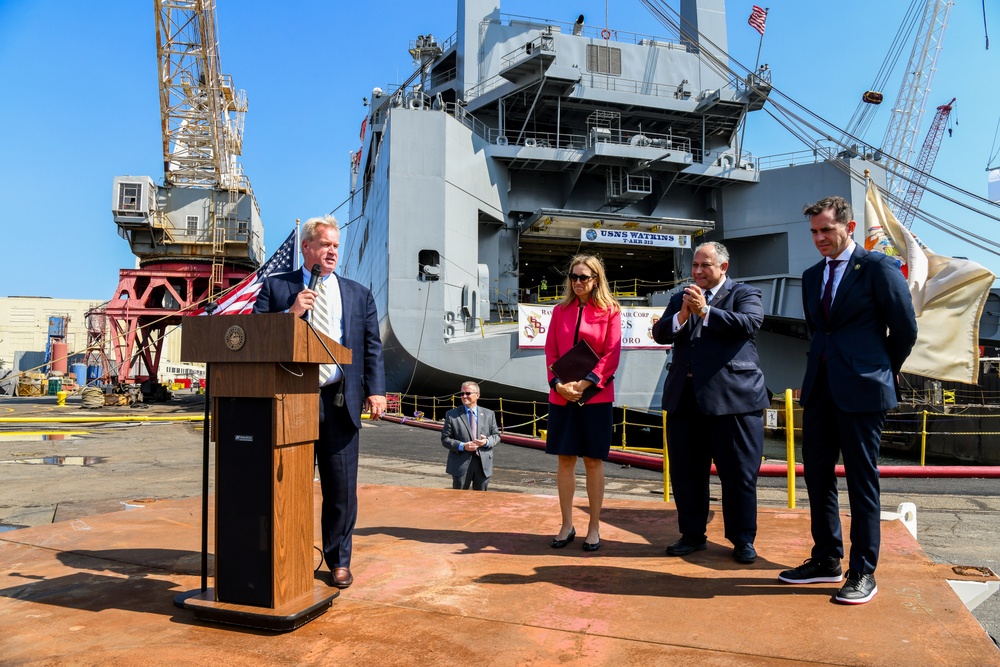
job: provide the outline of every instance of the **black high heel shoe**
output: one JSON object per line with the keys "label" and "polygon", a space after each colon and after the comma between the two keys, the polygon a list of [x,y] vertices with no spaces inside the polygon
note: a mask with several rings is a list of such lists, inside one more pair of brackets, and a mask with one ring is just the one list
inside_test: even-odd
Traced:
{"label": "black high heel shoe", "polygon": [[573,527],[565,539],[553,539],[551,543],[551,548],[562,548],[566,547],[568,543],[572,542],[575,538],[576,534],[575,531],[575,527]]}
{"label": "black high heel shoe", "polygon": [[589,543],[584,540],[582,547],[583,547],[583,551],[590,552],[596,551],[600,548],[601,544],[600,537],[596,543]]}

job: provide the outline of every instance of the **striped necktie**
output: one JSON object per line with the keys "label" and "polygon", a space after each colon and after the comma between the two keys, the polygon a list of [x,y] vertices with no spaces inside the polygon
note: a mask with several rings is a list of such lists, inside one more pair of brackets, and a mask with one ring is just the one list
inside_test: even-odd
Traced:
{"label": "striped necktie", "polygon": [[[330,308],[328,300],[328,291],[325,286],[325,281],[320,281],[317,286],[318,295],[314,305],[313,316],[313,326],[320,332],[329,337],[331,333],[330,320]],[[325,385],[333,373],[335,368],[334,364],[321,364],[319,370],[319,382],[320,386]]]}
{"label": "striped necktie", "polygon": [[478,427],[477,429],[478,421],[476,412],[474,409],[468,411],[469,418],[470,432],[474,440],[478,437]]}

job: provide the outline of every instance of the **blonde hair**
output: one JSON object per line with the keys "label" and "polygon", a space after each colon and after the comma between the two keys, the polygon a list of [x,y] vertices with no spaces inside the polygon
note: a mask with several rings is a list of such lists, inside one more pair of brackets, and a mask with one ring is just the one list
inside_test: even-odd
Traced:
{"label": "blonde hair", "polygon": [[565,289],[566,293],[559,305],[567,305],[577,300],[569,276],[575,266],[583,265],[588,268],[596,283],[592,289],[590,299],[599,310],[611,309],[616,312],[620,310],[620,306],[612,294],[607,280],[604,266],[601,259],[592,255],[580,254],[571,258],[565,282]]}

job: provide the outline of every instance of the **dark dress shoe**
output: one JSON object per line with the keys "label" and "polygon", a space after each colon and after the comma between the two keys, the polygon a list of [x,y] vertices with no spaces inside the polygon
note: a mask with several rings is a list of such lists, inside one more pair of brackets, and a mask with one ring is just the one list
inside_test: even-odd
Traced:
{"label": "dark dress shoe", "polygon": [[737,562],[743,564],[751,564],[755,562],[757,558],[757,553],[752,543],[738,543],[734,549],[734,557]]}
{"label": "dark dress shoe", "polygon": [[353,582],[353,576],[349,568],[343,567],[333,569],[331,581],[332,585],[340,589],[345,589],[351,586]]}
{"label": "dark dress shoe", "polygon": [[584,540],[582,547],[583,547],[583,551],[587,552],[591,552],[596,551],[600,548],[601,544],[600,538],[596,543],[589,543]]}
{"label": "dark dress shoe", "polygon": [[551,543],[551,548],[562,548],[566,547],[568,543],[572,542],[576,538],[575,527],[570,529],[571,530],[565,539],[553,539]]}
{"label": "dark dress shoe", "polygon": [[697,542],[686,537],[683,537],[666,548],[667,555],[672,556],[683,556],[699,551],[707,549],[707,545],[705,541]]}

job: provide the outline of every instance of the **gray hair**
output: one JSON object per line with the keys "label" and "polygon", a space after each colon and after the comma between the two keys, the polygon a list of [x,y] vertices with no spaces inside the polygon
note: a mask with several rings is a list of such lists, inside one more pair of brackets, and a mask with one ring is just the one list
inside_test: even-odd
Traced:
{"label": "gray hair", "polygon": [[338,232],[340,231],[339,224],[336,218],[330,214],[320,217],[314,217],[309,219],[303,224],[301,232],[301,241],[313,241],[321,234],[324,228],[331,228]]}
{"label": "gray hair", "polygon": [[694,248],[694,252],[696,253],[703,248],[707,246],[711,246],[714,248],[716,257],[720,265],[729,262],[730,257],[728,249],[721,243],[716,241],[709,241],[701,244]]}
{"label": "gray hair", "polygon": [[467,389],[472,392],[474,387],[474,393],[481,394],[480,388],[477,382],[468,380],[461,384],[462,389]]}

